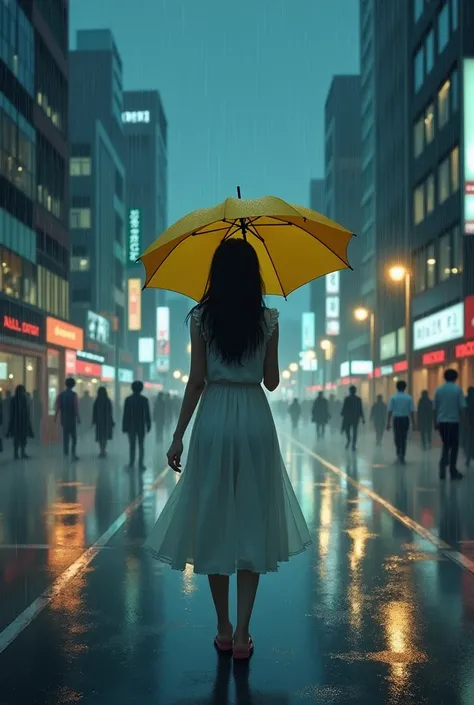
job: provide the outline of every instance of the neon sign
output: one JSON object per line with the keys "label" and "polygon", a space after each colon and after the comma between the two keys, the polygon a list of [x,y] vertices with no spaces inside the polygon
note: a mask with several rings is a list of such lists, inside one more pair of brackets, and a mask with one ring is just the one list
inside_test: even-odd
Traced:
{"label": "neon sign", "polygon": [[36,338],[40,337],[40,327],[36,325],[23,321],[22,321],[15,317],[11,316],[5,314],[3,320],[3,327],[8,330],[25,335]]}

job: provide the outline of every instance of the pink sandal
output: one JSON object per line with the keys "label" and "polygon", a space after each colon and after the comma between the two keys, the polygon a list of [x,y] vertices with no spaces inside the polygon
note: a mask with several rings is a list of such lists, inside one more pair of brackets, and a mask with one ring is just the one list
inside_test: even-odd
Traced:
{"label": "pink sandal", "polygon": [[222,652],[227,652],[232,651],[233,647],[233,643],[232,639],[226,639],[222,638],[217,635],[214,640],[214,644],[217,649]]}
{"label": "pink sandal", "polygon": [[247,645],[243,644],[235,644],[234,642],[233,649],[233,658],[237,660],[246,660],[250,659],[254,649],[254,644],[253,639],[250,637]]}

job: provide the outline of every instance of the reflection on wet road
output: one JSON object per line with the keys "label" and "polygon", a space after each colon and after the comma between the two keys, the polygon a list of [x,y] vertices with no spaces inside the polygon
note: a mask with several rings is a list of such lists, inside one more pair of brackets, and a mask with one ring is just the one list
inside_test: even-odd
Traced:
{"label": "reflection on wet road", "polygon": [[[123,470],[120,449],[105,462],[88,458],[73,467],[56,457],[0,467],[0,568],[1,572],[0,647],[17,616],[47,594],[48,602],[0,655],[0,702],[12,705],[18,703],[155,704],[274,705],[313,702],[335,705],[428,704],[470,705],[474,700],[474,575],[449,557],[450,550],[471,559],[474,545],[473,479],[454,486],[438,482],[435,453],[424,457],[414,446],[410,449],[412,461],[405,469],[393,466],[391,446],[373,452],[362,438],[360,454],[346,454],[337,437],[315,444],[311,429],[302,429],[296,439],[288,437],[286,428],[281,437],[283,457],[314,539],[311,549],[282,566],[280,573],[262,578],[252,629],[257,649],[248,668],[216,655],[212,645],[215,625],[206,579],[189,571],[174,573],[143,553],[140,546],[178,478],[162,472],[161,451],[144,476]],[[51,590],[91,549],[95,554],[52,595]],[[235,584],[230,597],[235,601]]]}

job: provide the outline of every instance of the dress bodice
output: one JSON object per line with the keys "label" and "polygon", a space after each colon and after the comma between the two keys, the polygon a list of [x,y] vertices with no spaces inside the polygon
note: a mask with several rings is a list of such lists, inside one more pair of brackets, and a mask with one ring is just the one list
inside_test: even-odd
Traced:
{"label": "dress bodice", "polygon": [[[206,360],[207,364],[206,379],[208,383],[214,383],[259,384],[263,381],[264,363],[267,345],[277,324],[279,315],[277,309],[265,309],[262,324],[264,331],[264,337],[261,345],[255,353],[244,358],[241,365],[228,365],[222,359],[210,346],[206,344]],[[206,332],[201,324],[201,309],[197,308],[193,312],[193,317],[203,338],[207,342]]]}

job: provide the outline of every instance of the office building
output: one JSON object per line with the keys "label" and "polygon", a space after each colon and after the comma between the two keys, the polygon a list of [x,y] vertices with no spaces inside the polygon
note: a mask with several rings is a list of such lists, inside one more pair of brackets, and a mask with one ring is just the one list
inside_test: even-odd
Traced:
{"label": "office building", "polygon": [[21,382],[40,401],[43,412],[42,431],[51,430],[52,401],[64,378],[64,348],[62,335],[67,329],[71,348],[80,338],[80,331],[68,325],[69,305],[68,285],[69,259],[67,166],[68,100],[68,1],[26,0],[12,0],[2,4],[0,23],[0,71],[1,77],[0,110],[2,149],[0,181],[0,386],[4,394]]}
{"label": "office building", "polygon": [[448,366],[458,368],[463,388],[474,384],[474,271],[471,265],[474,260],[474,212],[473,203],[474,165],[472,157],[474,146],[474,54],[474,6],[470,0],[445,0],[439,3],[416,0],[412,4],[409,22],[409,127],[407,132],[410,136],[409,181],[410,204],[409,219],[414,277],[413,305],[414,381],[415,394],[426,388],[432,392],[442,378],[443,370]]}
{"label": "office building", "polygon": [[[315,325],[314,337],[316,345],[316,352],[318,363],[318,370],[315,376],[315,381],[322,385],[322,365],[320,364],[324,355],[320,347],[320,342],[326,338],[326,326],[325,309],[326,283],[324,278],[314,280],[310,284],[310,309],[315,315],[314,319]],[[310,182],[309,197],[309,206],[312,210],[324,214],[324,205],[325,183],[324,179],[312,179]]]}
{"label": "office building", "polygon": [[[127,212],[126,229],[126,276],[130,310],[127,324],[128,347],[138,357],[140,338],[157,341],[157,307],[165,305],[165,293],[152,289],[141,292],[145,273],[143,265],[136,262],[137,257],[167,228],[167,122],[159,91],[128,91],[123,94],[122,122],[125,139],[125,160],[127,176],[126,193]],[[157,381],[156,359],[143,363],[145,377],[150,381]],[[140,299],[140,321],[135,314],[134,306],[137,298]],[[146,351],[146,345],[142,343],[142,350]]]}
{"label": "office building", "polygon": [[[70,202],[69,221],[72,245],[71,258],[71,314],[74,322],[86,328],[86,346],[104,356],[107,363],[118,362],[114,356],[118,349],[124,350],[126,338],[126,319],[125,262],[126,258],[125,161],[125,142],[122,124],[123,102],[122,77],[122,61],[112,34],[109,30],[77,31],[75,50],[70,52],[70,90],[69,103],[70,125]],[[109,328],[104,321],[96,326],[97,316],[109,320]],[[99,329],[105,334],[94,336]]]}

